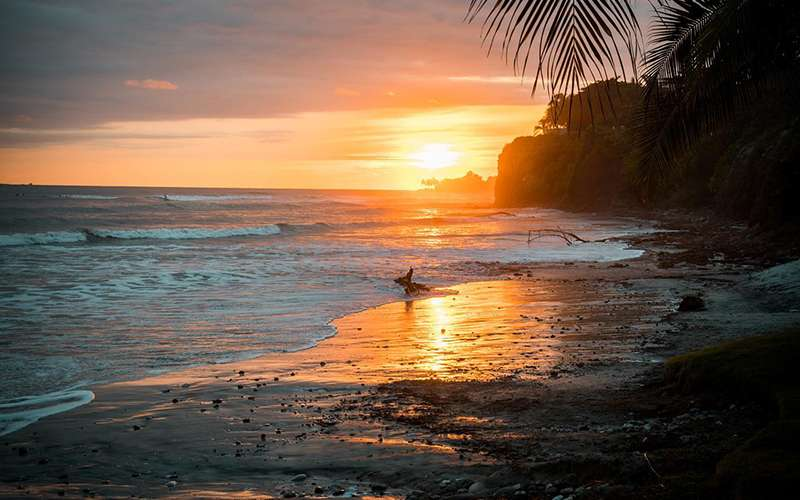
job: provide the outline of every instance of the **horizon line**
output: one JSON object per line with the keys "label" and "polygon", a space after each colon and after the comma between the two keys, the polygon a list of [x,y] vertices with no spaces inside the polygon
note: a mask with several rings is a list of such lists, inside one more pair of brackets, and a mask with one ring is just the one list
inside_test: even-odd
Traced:
{"label": "horizon line", "polygon": [[298,191],[302,190],[325,191],[396,191],[401,192],[406,191],[411,192],[425,190],[425,188],[413,189],[391,188],[323,188],[301,187],[255,187],[251,186],[247,187],[201,186],[168,186],[146,185],[93,185],[71,184],[47,184],[25,183],[10,183],[0,182],[0,187],[12,186],[15,187],[54,187],[77,188],[127,188],[150,189],[228,189],[245,190],[249,189],[254,190],[293,190]]}

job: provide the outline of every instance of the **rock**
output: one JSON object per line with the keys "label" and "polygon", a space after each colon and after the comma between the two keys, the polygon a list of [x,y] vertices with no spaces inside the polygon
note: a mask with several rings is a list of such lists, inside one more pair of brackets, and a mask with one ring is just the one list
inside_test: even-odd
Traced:
{"label": "rock", "polygon": [[683,297],[677,311],[685,312],[705,310],[705,303],[703,299],[697,296],[692,295],[688,295]]}
{"label": "rock", "polygon": [[132,428],[134,431],[137,431],[141,429],[142,428],[138,425],[133,425]]}
{"label": "rock", "polygon": [[565,498],[564,496],[559,494],[559,495],[556,496],[551,499],[553,500],[565,500]]}
{"label": "rock", "polygon": [[552,494],[557,493],[558,489],[554,484],[550,483],[548,483],[545,488],[545,493],[548,494]]}
{"label": "rock", "polygon": [[314,490],[314,494],[319,495],[323,494],[325,490],[320,486],[315,486]]}
{"label": "rock", "polygon": [[297,493],[291,490],[286,490],[282,492],[282,497],[285,498],[293,498],[297,497]]}
{"label": "rock", "polygon": [[177,487],[177,482],[174,480],[172,480],[168,482],[167,481],[166,486],[171,489]]}
{"label": "rock", "polygon": [[301,482],[306,480],[308,476],[305,474],[303,472],[292,477],[291,480],[293,482]]}
{"label": "rock", "polygon": [[482,481],[477,481],[470,485],[469,489],[468,487],[468,492],[471,494],[476,494],[480,493],[485,490],[485,485]]}
{"label": "rock", "polygon": [[522,489],[522,485],[518,483],[513,485],[512,485],[501,488],[496,491],[496,495],[503,497],[509,496]]}
{"label": "rock", "polygon": [[370,487],[371,491],[379,495],[383,495],[383,493],[389,488],[385,485],[375,483],[377,484],[370,484]]}
{"label": "rock", "polygon": [[463,489],[466,491],[473,483],[473,481],[467,478],[459,478],[455,480],[454,479],[453,485],[458,489]]}

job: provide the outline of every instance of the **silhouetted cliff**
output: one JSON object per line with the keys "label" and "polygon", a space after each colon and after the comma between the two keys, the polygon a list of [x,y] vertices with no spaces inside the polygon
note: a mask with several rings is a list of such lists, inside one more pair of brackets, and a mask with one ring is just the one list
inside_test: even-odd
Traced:
{"label": "silhouetted cliff", "polygon": [[520,137],[504,147],[498,161],[498,175],[495,187],[495,200],[497,205],[503,207],[534,206],[562,208],[581,210],[607,208],[632,200],[625,170],[625,151],[610,138],[593,135],[580,136],[563,133],[553,133],[534,137]]}
{"label": "silhouetted cliff", "polygon": [[443,193],[468,194],[482,194],[491,195],[495,187],[495,177],[491,176],[485,179],[469,170],[465,175],[459,178],[446,178],[441,180],[434,178],[426,179],[422,180],[422,184],[428,188]]}
{"label": "silhouetted cliff", "polygon": [[[536,206],[583,210],[596,210],[628,205],[671,208],[713,207],[717,213],[745,220],[753,224],[775,227],[800,222],[800,119],[782,96],[774,96],[756,111],[740,117],[734,125],[700,139],[675,162],[681,166],[670,171],[663,183],[655,190],[643,190],[637,175],[637,162],[643,153],[635,150],[633,128],[637,114],[623,112],[621,122],[609,120],[607,116],[589,118],[572,110],[584,130],[567,132],[565,114],[570,100],[555,99],[537,128],[541,135],[517,138],[503,148],[498,160],[495,200],[498,207]],[[615,107],[625,110],[636,97],[635,86],[624,84],[623,93],[613,92],[612,96],[621,96]],[[603,93],[595,93],[593,99],[602,100]]]}

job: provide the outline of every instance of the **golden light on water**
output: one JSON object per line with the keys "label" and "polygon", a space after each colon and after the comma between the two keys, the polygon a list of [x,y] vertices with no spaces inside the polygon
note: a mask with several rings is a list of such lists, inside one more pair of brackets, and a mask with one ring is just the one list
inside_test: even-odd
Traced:
{"label": "golden light on water", "polygon": [[439,143],[432,143],[425,145],[419,150],[409,155],[409,158],[414,161],[417,167],[429,169],[437,169],[455,166],[461,156],[461,153],[453,150],[451,144]]}
{"label": "golden light on water", "polygon": [[438,372],[443,369],[447,360],[445,359],[450,348],[451,339],[448,331],[451,326],[451,319],[446,306],[445,297],[430,298],[428,304],[430,307],[431,316],[430,327],[431,327],[429,344],[427,351],[427,356],[421,364],[433,373]]}

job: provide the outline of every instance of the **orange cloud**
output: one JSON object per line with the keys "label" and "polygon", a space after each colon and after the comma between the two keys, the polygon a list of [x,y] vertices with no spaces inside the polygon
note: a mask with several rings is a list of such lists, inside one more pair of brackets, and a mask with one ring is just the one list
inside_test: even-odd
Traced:
{"label": "orange cloud", "polygon": [[360,96],[360,92],[357,91],[349,88],[343,87],[339,87],[335,89],[335,94],[338,96],[349,97],[353,97]]}
{"label": "orange cloud", "polygon": [[128,87],[141,88],[151,90],[175,90],[179,87],[171,82],[163,80],[146,79],[142,80],[127,80],[123,83]]}

